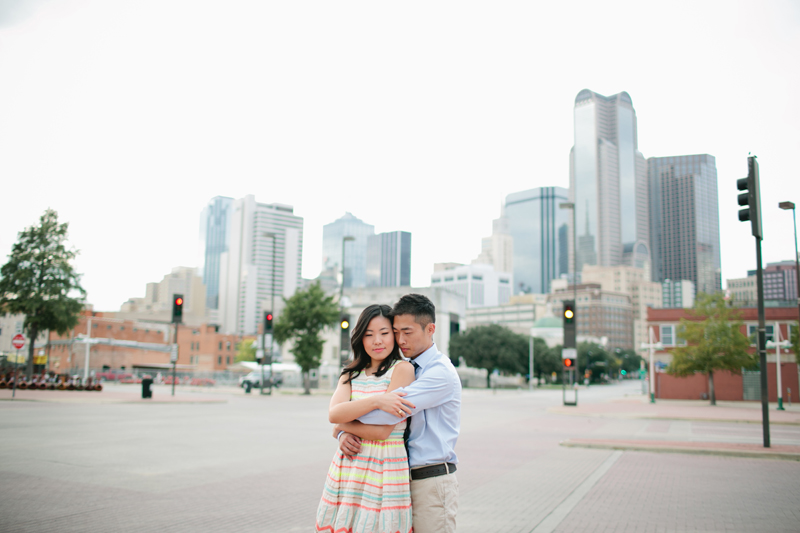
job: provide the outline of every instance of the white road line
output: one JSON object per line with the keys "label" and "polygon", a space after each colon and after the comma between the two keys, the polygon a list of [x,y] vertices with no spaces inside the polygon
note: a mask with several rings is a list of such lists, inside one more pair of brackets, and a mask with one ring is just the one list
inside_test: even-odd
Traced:
{"label": "white road line", "polygon": [[550,533],[556,529],[560,524],[584,497],[589,491],[604,475],[622,455],[623,451],[615,451],[589,476],[549,514],[533,529],[531,533]]}

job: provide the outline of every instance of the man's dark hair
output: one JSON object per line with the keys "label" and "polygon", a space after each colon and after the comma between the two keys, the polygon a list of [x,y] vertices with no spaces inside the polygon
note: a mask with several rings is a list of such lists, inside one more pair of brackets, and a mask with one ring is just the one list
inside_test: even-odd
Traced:
{"label": "man's dark hair", "polygon": [[415,317],[415,322],[421,325],[423,329],[430,323],[435,323],[435,306],[429,298],[423,295],[417,294],[407,294],[400,299],[393,307],[392,312],[393,316],[404,315],[411,315]]}

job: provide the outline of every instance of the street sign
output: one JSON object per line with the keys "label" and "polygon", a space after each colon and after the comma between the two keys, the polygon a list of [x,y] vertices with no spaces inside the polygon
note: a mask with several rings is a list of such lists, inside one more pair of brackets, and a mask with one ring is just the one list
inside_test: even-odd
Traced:
{"label": "street sign", "polygon": [[177,344],[173,344],[171,348],[170,357],[170,362],[172,363],[176,363],[178,359],[178,348]]}
{"label": "street sign", "polygon": [[21,349],[25,346],[26,340],[25,338],[22,334],[18,334],[13,337],[12,341],[12,345],[17,349]]}
{"label": "street sign", "polygon": [[575,348],[563,348],[562,351],[562,359],[577,359],[577,349]]}

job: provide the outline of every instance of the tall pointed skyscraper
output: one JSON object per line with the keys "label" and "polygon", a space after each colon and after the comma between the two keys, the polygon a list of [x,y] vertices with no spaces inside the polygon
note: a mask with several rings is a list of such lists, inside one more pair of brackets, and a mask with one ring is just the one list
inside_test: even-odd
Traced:
{"label": "tall pointed skyscraper", "polygon": [[630,96],[625,91],[609,97],[584,89],[576,96],[574,111],[574,145],[570,153],[570,199],[575,204],[578,231],[577,256],[578,272],[586,265],[614,266],[624,264],[644,268],[649,261],[649,232],[647,166],[643,155],[638,151],[637,120]]}

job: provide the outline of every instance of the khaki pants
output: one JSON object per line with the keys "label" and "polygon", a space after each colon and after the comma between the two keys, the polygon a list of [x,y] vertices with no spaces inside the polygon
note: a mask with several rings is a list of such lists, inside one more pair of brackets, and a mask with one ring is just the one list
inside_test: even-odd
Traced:
{"label": "khaki pants", "polygon": [[414,533],[456,533],[456,515],[458,507],[458,482],[455,473],[418,480],[412,480],[410,484]]}

